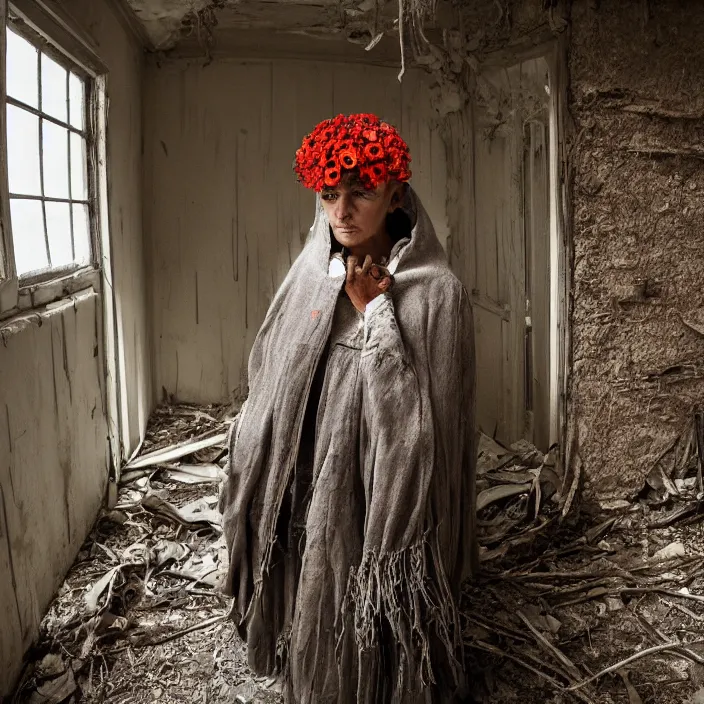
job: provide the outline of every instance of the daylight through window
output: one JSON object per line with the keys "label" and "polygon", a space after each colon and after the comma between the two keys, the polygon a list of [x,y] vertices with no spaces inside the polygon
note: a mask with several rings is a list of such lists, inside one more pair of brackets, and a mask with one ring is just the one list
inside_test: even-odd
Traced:
{"label": "daylight through window", "polygon": [[90,264],[91,258],[87,163],[86,84],[83,78],[60,63],[8,26],[6,59],[8,168],[12,229],[17,276],[57,269],[63,269]]}

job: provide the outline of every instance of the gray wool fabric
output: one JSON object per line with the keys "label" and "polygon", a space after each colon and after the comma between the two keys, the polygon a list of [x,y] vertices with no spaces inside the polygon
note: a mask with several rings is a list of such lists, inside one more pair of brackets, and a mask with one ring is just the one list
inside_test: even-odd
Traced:
{"label": "gray wool fabric", "polygon": [[[250,666],[259,674],[281,674],[289,704],[410,704],[447,701],[463,681],[461,630],[456,606],[461,583],[476,567],[475,516],[475,364],[472,313],[466,290],[450,270],[427,213],[409,186],[404,207],[414,220],[410,241],[403,250],[389,299],[364,320],[344,294],[344,276],[329,276],[331,241],[329,223],[320,205],[307,243],[276,295],[252,349],[249,365],[250,395],[230,435],[227,474],[219,499],[230,562],[223,592],[235,598],[234,616],[248,647]],[[313,428],[303,422],[314,385],[318,403]]]}

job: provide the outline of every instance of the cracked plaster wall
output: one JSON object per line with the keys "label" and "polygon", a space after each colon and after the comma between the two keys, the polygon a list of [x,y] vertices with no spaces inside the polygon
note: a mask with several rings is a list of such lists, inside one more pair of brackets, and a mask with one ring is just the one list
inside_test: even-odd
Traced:
{"label": "cracked plaster wall", "polygon": [[704,81],[704,6],[670,0],[656,3],[592,2],[578,0],[572,5],[572,39],[570,48],[571,112],[576,125],[571,146],[574,263],[572,384],[569,409],[576,426],[577,445],[590,493],[605,497],[633,497],[659,462],[668,475],[677,457],[665,451],[691,423],[693,406],[704,404],[704,160],[704,97],[700,89]]}

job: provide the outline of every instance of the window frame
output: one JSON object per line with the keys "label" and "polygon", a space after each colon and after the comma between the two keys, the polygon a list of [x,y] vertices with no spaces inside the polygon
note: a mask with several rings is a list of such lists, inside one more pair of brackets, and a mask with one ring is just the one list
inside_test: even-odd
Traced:
{"label": "window frame", "polygon": [[[4,72],[0,97],[3,101],[0,125],[3,143],[0,179],[0,321],[24,311],[45,305],[89,287],[99,290],[101,283],[101,170],[104,166],[99,163],[100,141],[106,138],[100,129],[99,106],[105,107],[105,79],[107,69],[94,52],[85,37],[78,36],[69,22],[38,0],[12,0],[5,8],[2,32],[0,71]],[[91,261],[87,264],[73,264],[18,276],[16,270],[12,230],[7,155],[7,105],[17,105],[25,110],[20,101],[9,102],[5,84],[7,32],[11,30],[23,37],[66,69],[75,73],[85,81],[85,122],[87,195]]]}

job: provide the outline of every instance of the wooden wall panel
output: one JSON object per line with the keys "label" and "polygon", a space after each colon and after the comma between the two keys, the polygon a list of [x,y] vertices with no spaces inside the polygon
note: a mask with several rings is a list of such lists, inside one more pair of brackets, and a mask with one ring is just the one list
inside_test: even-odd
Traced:
{"label": "wooden wall panel", "polygon": [[[474,153],[474,212],[476,237],[475,260],[476,279],[472,293],[475,306],[486,319],[476,338],[478,365],[492,364],[492,378],[480,382],[478,404],[481,430],[490,434],[494,431],[499,440],[509,443],[521,438],[523,431],[524,393],[523,382],[523,336],[525,316],[525,274],[520,217],[522,206],[519,182],[521,164],[517,162],[521,144],[513,130],[490,131],[481,110],[477,108],[478,121],[475,126]],[[490,324],[487,316],[493,316],[495,320]]]}
{"label": "wooden wall panel", "polygon": [[0,633],[0,696],[8,693],[19,671],[22,655],[34,640],[43,613],[91,527],[103,497],[107,481],[107,429],[103,405],[103,370],[96,352],[100,299],[91,289],[44,314],[13,321],[0,329],[5,344],[0,345],[0,429],[0,566],[0,598],[4,623]]}
{"label": "wooden wall panel", "polygon": [[530,282],[528,288],[530,295],[531,340],[530,344],[532,359],[531,379],[533,392],[532,405],[532,439],[538,447],[547,447],[550,443],[550,300],[551,296],[550,275],[550,218],[549,205],[550,185],[548,156],[549,150],[548,114],[547,110],[525,129],[526,139],[524,190],[526,221],[526,239],[529,250],[527,260],[530,267]]}
{"label": "wooden wall panel", "polygon": [[[480,375],[478,389],[478,415],[481,429],[507,444],[525,437],[547,451],[550,419],[548,375],[550,325],[549,314],[550,288],[548,235],[550,226],[549,197],[550,182],[547,167],[547,118],[545,86],[547,64],[542,58],[518,63],[505,69],[487,71],[481,78],[486,95],[471,106],[469,125],[472,135],[470,148],[465,144],[464,151],[471,154],[471,174],[463,173],[462,181],[469,196],[472,214],[460,213],[464,221],[473,219],[473,227],[467,227],[468,241],[453,244],[453,259],[472,295],[476,311],[480,311],[476,342]],[[526,320],[529,300],[535,311],[532,339],[527,343]],[[527,344],[531,351],[531,368],[527,369]],[[491,374],[491,379],[482,379],[482,374]],[[531,406],[530,413],[527,403],[528,393]]]}
{"label": "wooden wall panel", "polygon": [[200,62],[181,60],[148,66],[145,99],[145,230],[148,241],[155,394],[170,394],[181,401],[215,402],[245,392],[247,356],[274,292],[303,245],[314,216],[314,195],[297,184],[292,169],[294,154],[303,136],[319,121],[340,112],[374,112],[397,125],[409,143],[413,158],[414,184],[436,224],[442,242],[447,238],[445,147],[434,122],[426,78],[410,71],[399,86],[396,69],[309,61],[219,60],[204,68]]}

